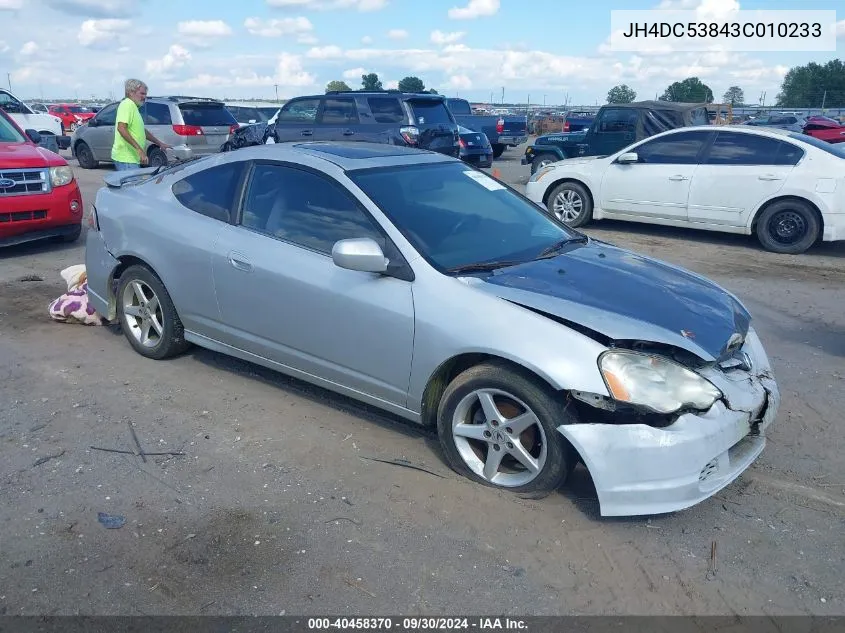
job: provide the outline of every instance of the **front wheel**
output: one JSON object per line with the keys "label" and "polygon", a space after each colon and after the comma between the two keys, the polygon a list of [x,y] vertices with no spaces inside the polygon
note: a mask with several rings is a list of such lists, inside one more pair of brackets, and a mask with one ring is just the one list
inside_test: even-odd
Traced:
{"label": "front wheel", "polygon": [[592,201],[585,187],[578,182],[564,182],[554,188],[549,195],[546,204],[548,211],[560,221],[571,227],[579,227],[589,222],[592,218]]}
{"label": "front wheel", "polygon": [[756,229],[757,236],[762,246],[768,251],[785,254],[799,254],[805,252],[818,238],[820,231],[820,225],[817,215],[807,202],[799,200],[783,200],[773,204],[765,209],[758,219]]}
{"label": "front wheel", "polygon": [[95,159],[92,151],[86,143],[81,141],[76,145],[75,152],[79,166],[84,169],[92,169],[98,167],[98,161]]}
{"label": "front wheel", "polygon": [[493,157],[497,159],[497,158],[501,157],[505,150],[507,146],[502,144],[495,144],[491,147],[493,147]]}
{"label": "front wheel", "polygon": [[438,435],[449,465],[458,473],[485,485],[521,492],[546,493],[560,487],[576,463],[576,453],[559,434],[555,426],[576,421],[564,406],[562,397],[546,385],[502,363],[490,362],[478,365],[459,374],[447,387],[440,402],[437,418]]}
{"label": "front wheel", "polygon": [[159,148],[152,148],[148,153],[149,167],[162,167],[168,165],[168,159],[164,151]]}
{"label": "front wheel", "polygon": [[541,169],[557,161],[559,159],[554,154],[546,153],[542,153],[535,156],[531,163],[531,173],[532,175]]}
{"label": "front wheel", "polygon": [[157,276],[144,266],[134,265],[126,269],[120,277],[117,294],[117,313],[124,333],[129,342],[138,353],[148,358],[159,360],[174,356],[186,350],[190,346],[184,337],[184,328],[169,294]]}

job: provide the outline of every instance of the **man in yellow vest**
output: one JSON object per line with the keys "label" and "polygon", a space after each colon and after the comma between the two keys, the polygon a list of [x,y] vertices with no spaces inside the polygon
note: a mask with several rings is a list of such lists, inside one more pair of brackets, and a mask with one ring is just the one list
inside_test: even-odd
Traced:
{"label": "man in yellow vest", "polygon": [[117,170],[124,170],[137,169],[142,165],[148,165],[148,158],[145,150],[146,140],[158,145],[163,151],[171,147],[158,139],[150,132],[145,129],[143,119],[139,109],[143,104],[147,96],[148,86],[143,82],[136,79],[128,79],[125,83],[125,97],[120,103],[117,109],[114,139],[111,156]]}

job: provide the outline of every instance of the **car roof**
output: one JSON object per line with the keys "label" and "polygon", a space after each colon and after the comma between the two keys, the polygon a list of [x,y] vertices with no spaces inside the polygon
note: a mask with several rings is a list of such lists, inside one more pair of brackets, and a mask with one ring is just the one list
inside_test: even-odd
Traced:
{"label": "car roof", "polygon": [[280,108],[283,104],[267,102],[239,101],[235,100],[233,101],[226,101],[224,102],[226,106],[247,107],[265,108],[272,107]]}
{"label": "car roof", "polygon": [[306,141],[285,143],[267,144],[242,148],[232,152],[230,156],[251,160],[290,160],[295,161],[304,154],[316,159],[331,163],[346,171],[369,168],[444,162],[459,162],[459,160],[437,152],[383,143],[372,143],[361,141],[334,142],[330,141]]}
{"label": "car roof", "polygon": [[613,104],[607,104],[602,108],[620,108],[643,109],[666,110],[685,111],[705,107],[709,105],[703,102],[699,103],[687,102],[677,102],[654,100],[645,100],[647,101]]}

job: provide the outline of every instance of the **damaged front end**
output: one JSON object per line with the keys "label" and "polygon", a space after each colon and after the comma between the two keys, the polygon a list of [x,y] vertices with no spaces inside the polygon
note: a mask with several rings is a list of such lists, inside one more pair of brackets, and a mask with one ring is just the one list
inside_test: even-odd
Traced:
{"label": "damaged front end", "polygon": [[[625,401],[626,384],[614,384],[603,369],[610,395],[570,392],[579,415],[580,424],[559,426],[558,430],[579,452],[594,481],[603,516],[656,514],[681,510],[708,498],[737,478],[765,448],[765,432],[777,415],[780,397],[768,358],[754,330],[749,329],[744,340],[716,361],[705,361],[680,349],[654,343],[610,341],[608,353],[638,354],[647,359],[664,359],[713,387],[704,399],[699,391],[679,390],[689,397],[673,410],[672,396],[648,403]],[[666,389],[665,384],[655,388]]]}

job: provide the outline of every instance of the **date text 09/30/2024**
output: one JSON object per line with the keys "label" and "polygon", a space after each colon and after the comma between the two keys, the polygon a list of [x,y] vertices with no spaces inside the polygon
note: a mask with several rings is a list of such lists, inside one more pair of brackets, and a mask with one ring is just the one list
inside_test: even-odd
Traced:
{"label": "date text 09/30/2024", "polygon": [[400,618],[378,617],[341,617],[330,618],[307,618],[307,630],[386,630],[409,631],[442,630],[521,630],[526,631],[528,627],[524,620],[518,618],[478,617],[471,618],[463,617],[450,618],[446,617],[406,617]]}

